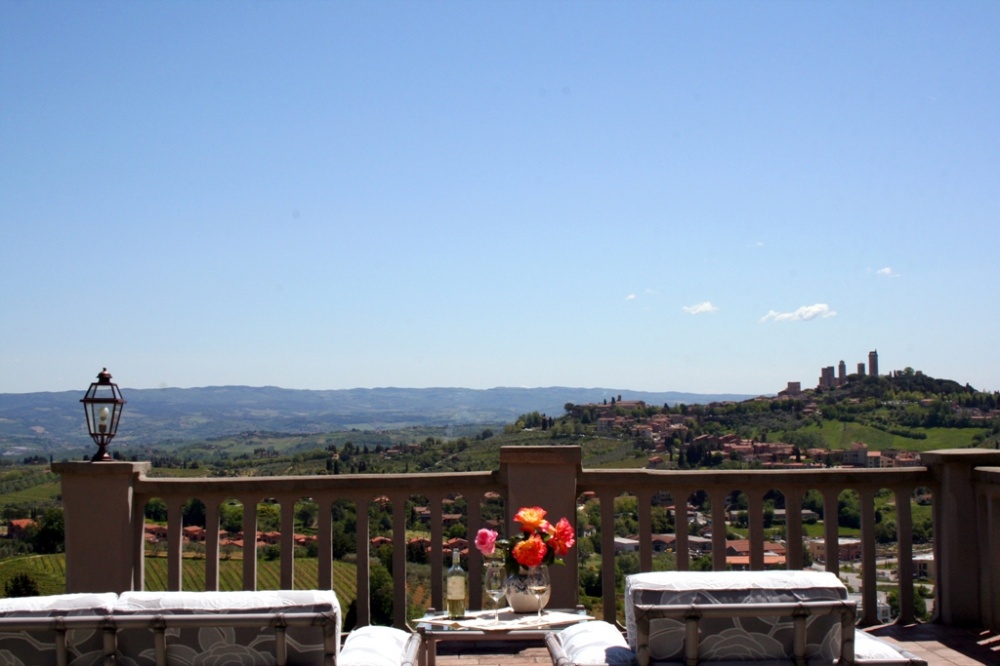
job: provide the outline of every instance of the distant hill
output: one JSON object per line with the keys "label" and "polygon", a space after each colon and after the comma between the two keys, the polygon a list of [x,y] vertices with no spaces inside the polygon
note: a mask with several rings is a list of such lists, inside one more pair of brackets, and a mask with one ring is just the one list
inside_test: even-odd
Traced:
{"label": "distant hill", "polygon": [[[659,406],[669,403],[703,404],[749,399],[750,395],[631,391],[623,389],[550,387],[546,388],[497,388],[481,390],[461,388],[385,388],[312,391],[265,387],[225,386],[183,389],[122,389],[127,402],[119,431],[119,442],[139,445],[178,443],[251,431],[312,433],[359,429],[395,429],[404,427],[511,423],[522,414],[538,411],[555,417],[563,414],[565,403],[581,404],[613,399],[640,400]],[[0,394],[0,451],[3,455],[18,456],[91,448],[80,403],[83,392]]]}

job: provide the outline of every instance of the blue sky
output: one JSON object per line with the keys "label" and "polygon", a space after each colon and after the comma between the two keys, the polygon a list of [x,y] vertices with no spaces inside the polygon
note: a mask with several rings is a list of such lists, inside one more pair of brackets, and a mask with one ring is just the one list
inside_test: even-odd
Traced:
{"label": "blue sky", "polygon": [[792,380],[814,387],[822,367],[845,360],[850,371],[877,348],[882,372],[909,367],[988,390],[1000,390],[1000,2],[445,2],[3,2],[0,11],[0,393],[84,389],[104,365],[122,387],[272,385],[291,388],[569,386],[665,391],[775,393]]}

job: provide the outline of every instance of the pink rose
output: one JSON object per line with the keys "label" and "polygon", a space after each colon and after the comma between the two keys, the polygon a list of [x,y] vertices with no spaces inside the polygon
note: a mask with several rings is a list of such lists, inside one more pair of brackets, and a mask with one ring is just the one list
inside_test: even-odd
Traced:
{"label": "pink rose", "polygon": [[498,535],[496,531],[483,528],[478,531],[475,541],[475,545],[480,552],[485,556],[491,556],[495,551],[495,543]]}

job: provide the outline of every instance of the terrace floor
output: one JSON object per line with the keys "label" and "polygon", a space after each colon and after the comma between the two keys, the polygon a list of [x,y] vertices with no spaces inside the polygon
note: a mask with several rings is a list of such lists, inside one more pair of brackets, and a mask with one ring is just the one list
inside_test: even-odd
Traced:
{"label": "terrace floor", "polygon": [[[897,645],[928,662],[932,666],[974,666],[982,664],[995,665],[1000,664],[1000,636],[933,624],[919,624],[906,626],[888,625],[867,629],[869,633]],[[546,647],[524,642],[514,643],[486,642],[481,643],[439,644],[437,666],[531,666],[551,664]]]}

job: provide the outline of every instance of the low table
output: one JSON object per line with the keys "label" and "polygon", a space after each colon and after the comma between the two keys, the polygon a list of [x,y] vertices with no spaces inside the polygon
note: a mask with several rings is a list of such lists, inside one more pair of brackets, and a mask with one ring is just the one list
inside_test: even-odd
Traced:
{"label": "low table", "polygon": [[493,624],[494,610],[471,611],[461,620],[450,620],[445,613],[430,613],[417,620],[416,630],[422,636],[423,648],[421,666],[436,666],[437,642],[510,641],[543,641],[546,634],[576,623],[585,622],[595,618],[577,610],[543,610],[540,623],[536,613],[519,614],[507,609],[501,609],[498,624]]}

